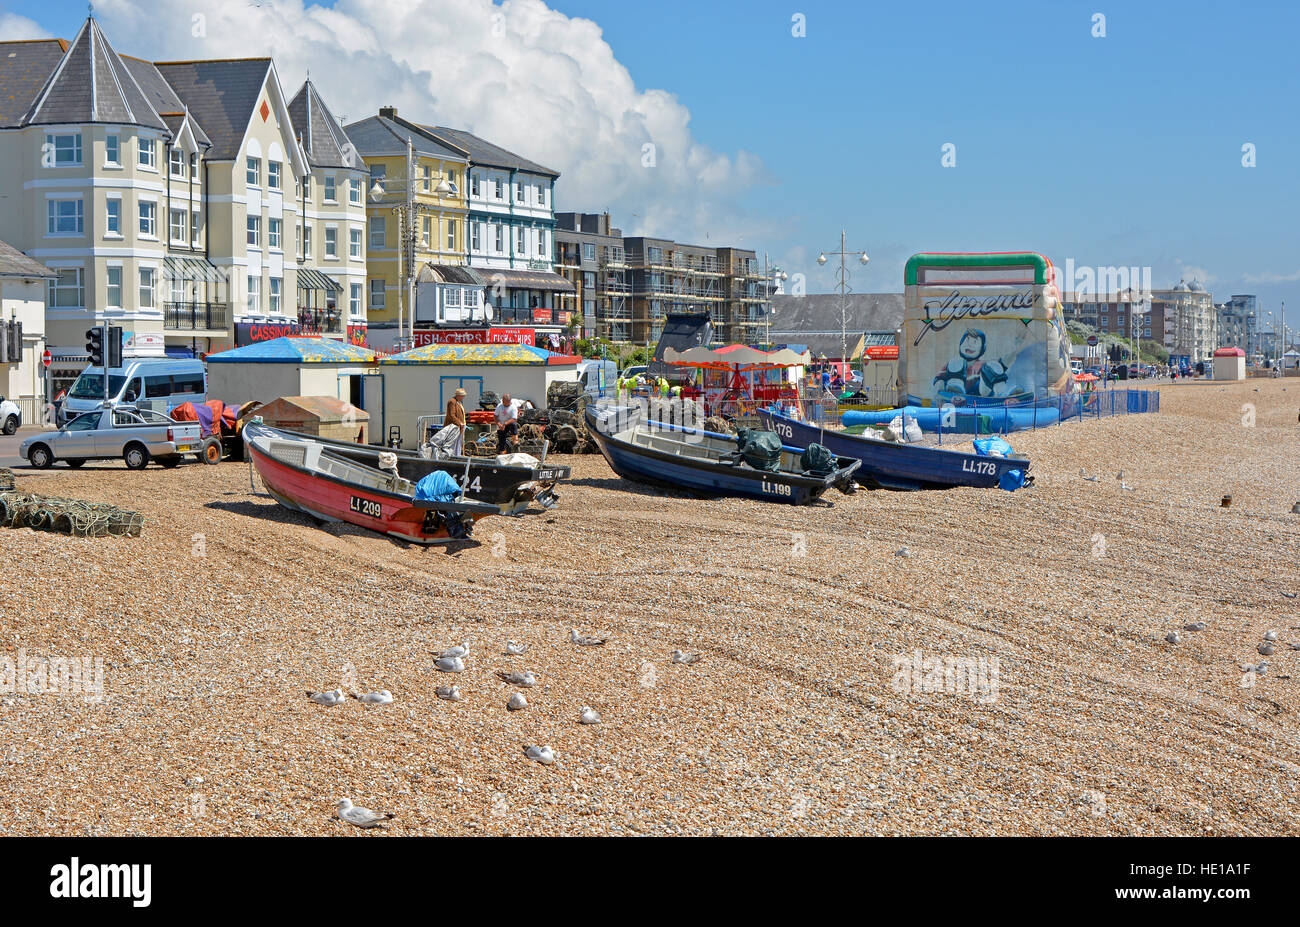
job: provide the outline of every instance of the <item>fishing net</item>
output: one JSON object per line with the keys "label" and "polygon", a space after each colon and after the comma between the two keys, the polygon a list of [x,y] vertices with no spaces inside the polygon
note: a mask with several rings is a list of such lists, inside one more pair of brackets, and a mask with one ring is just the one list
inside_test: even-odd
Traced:
{"label": "fishing net", "polygon": [[0,492],[0,526],[12,528],[29,527],[33,529],[57,532],[79,537],[101,537],[111,535],[137,537],[143,532],[144,516],[139,513],[119,508],[110,504],[43,496],[13,490]]}

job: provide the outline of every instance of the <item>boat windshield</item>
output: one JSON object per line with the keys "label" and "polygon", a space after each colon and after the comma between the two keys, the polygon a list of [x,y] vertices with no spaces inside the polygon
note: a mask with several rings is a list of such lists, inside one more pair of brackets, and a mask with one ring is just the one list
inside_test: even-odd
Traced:
{"label": "boat windshield", "polygon": [[[78,377],[68,394],[69,398],[82,399],[100,399],[104,398],[103,379],[103,374],[97,373],[84,373]],[[125,381],[125,376],[109,376],[109,398],[115,397],[120,391]]]}

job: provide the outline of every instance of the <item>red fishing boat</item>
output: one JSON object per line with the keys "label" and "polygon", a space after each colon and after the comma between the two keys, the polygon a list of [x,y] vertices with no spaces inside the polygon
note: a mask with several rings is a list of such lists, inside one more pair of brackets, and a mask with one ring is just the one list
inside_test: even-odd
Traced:
{"label": "red fishing boat", "polygon": [[501,513],[498,505],[466,496],[463,490],[435,500],[416,499],[416,485],[392,471],[367,466],[336,453],[326,445],[304,435],[292,435],[253,421],[243,428],[244,446],[269,493],[283,506],[323,520],[345,522],[417,544],[439,544],[470,538],[477,519]]}

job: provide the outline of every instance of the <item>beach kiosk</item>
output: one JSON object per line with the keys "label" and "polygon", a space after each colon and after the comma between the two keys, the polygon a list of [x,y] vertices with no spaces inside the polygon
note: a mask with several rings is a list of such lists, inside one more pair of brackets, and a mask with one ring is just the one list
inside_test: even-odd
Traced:
{"label": "beach kiosk", "polygon": [[1048,258],[1033,252],[927,253],[913,255],[905,265],[905,304],[899,376],[906,403],[921,406],[985,406],[1047,399],[1077,389],[1070,368],[1070,340],[1066,331],[1054,268]]}
{"label": "beach kiosk", "polygon": [[1246,378],[1245,365],[1246,358],[1244,350],[1238,347],[1223,347],[1216,350],[1213,355],[1213,380],[1242,380]]}

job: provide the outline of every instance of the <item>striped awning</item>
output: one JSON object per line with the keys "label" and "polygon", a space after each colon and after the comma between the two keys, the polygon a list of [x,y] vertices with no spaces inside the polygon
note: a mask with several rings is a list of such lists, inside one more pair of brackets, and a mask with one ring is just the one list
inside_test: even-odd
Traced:
{"label": "striped awning", "polygon": [[164,261],[165,266],[169,273],[170,279],[201,280],[214,284],[222,282],[222,277],[216,266],[206,259],[200,258],[177,256],[165,256]]}
{"label": "striped awning", "polygon": [[334,293],[342,292],[342,286],[323,273],[313,268],[299,267],[297,271],[297,289],[302,290],[319,290]]}

